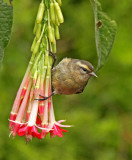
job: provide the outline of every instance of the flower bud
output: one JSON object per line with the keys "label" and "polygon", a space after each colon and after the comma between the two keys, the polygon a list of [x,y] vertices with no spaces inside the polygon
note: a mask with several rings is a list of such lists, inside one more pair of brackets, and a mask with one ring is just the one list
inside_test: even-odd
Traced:
{"label": "flower bud", "polygon": [[60,0],[56,0],[60,7],[62,5],[62,1]]}
{"label": "flower bud", "polygon": [[52,28],[52,32],[54,39],[53,38],[53,42],[54,44],[56,40],[55,39],[55,31],[53,26]]}
{"label": "flower bud", "polygon": [[52,23],[55,24],[55,16],[54,3],[51,2],[50,5],[50,15]]}
{"label": "flower bud", "polygon": [[55,35],[56,39],[60,39],[59,27],[56,25],[55,26]]}
{"label": "flower bud", "polygon": [[43,2],[41,2],[39,8],[36,20],[37,23],[41,23],[42,19],[43,19],[44,9],[45,7]]}
{"label": "flower bud", "polygon": [[34,55],[38,52],[40,43],[38,40],[35,46],[33,51],[33,55]]}
{"label": "flower bud", "polygon": [[64,18],[59,5],[56,1],[54,4],[54,5],[58,19],[59,22],[62,23],[64,22]]}
{"label": "flower bud", "polygon": [[49,40],[51,43],[55,43],[54,28],[52,28],[49,24],[48,29],[48,34]]}
{"label": "flower bud", "polygon": [[34,36],[36,34],[37,24],[35,21],[35,25],[33,31]]}
{"label": "flower bud", "polygon": [[59,23],[57,14],[55,14],[55,24],[58,26],[61,24]]}
{"label": "flower bud", "polygon": [[37,41],[40,37],[41,31],[41,29],[42,25],[40,24],[37,25],[36,36]]}
{"label": "flower bud", "polygon": [[31,49],[31,51],[32,53],[36,44],[36,37],[35,37],[32,44]]}

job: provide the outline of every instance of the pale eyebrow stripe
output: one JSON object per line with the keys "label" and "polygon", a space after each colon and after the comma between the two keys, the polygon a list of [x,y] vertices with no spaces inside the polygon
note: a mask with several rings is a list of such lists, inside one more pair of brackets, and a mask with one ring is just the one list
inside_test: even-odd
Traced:
{"label": "pale eyebrow stripe", "polygon": [[89,67],[87,65],[80,63],[82,62],[79,62],[75,63],[81,67],[85,68],[89,71],[91,71]]}

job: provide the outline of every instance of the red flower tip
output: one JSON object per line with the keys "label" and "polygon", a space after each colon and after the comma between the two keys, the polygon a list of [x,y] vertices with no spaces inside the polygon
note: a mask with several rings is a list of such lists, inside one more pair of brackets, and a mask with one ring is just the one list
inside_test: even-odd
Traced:
{"label": "red flower tip", "polygon": [[20,124],[19,123],[15,123],[14,126],[13,133],[12,131],[12,136],[15,137],[18,132],[19,128],[20,128]]}
{"label": "red flower tip", "polygon": [[50,131],[51,137],[55,137],[56,135],[60,137],[63,137],[63,133],[61,132],[68,132],[68,131],[60,128],[60,127],[55,124],[54,123],[53,130]]}
{"label": "red flower tip", "polygon": [[[41,139],[41,136],[37,129],[35,125],[31,126],[25,125],[19,129],[18,132],[19,137],[20,136],[24,136],[25,135],[27,139],[32,139],[31,138],[33,136],[34,137],[38,137],[36,138]],[[30,137],[30,138],[29,138],[29,137]]]}
{"label": "red flower tip", "polygon": [[[44,129],[42,129],[41,132],[41,137],[42,139],[46,137],[46,133],[47,135],[48,133],[49,132]],[[42,128],[48,128],[48,125],[44,124],[43,126],[42,124]]]}

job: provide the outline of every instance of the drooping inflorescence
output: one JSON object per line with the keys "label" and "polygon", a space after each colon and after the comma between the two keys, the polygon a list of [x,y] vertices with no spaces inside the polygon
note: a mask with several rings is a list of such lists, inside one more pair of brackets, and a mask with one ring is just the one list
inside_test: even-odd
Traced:
{"label": "drooping inflorescence", "polygon": [[62,132],[68,132],[60,127],[71,127],[68,125],[63,125],[60,123],[65,121],[64,120],[56,121],[55,119],[53,106],[52,97],[51,97],[44,101],[38,101],[39,95],[43,95],[47,97],[51,94],[51,90],[52,86],[51,81],[51,73],[52,65],[53,61],[51,56],[49,55],[49,51],[56,53],[56,39],[60,39],[59,29],[59,25],[64,22],[63,14],[62,14],[60,6],[61,4],[61,0],[42,0],[39,7],[37,15],[33,32],[35,36],[31,48],[32,55],[26,72],[22,82],[16,96],[10,115],[9,126],[10,130],[10,134],[14,137],[18,134],[20,136],[25,136],[27,142],[28,141],[33,138],[31,137],[36,137],[40,139],[45,138],[46,134],[50,133],[51,137],[55,137],[57,134],[60,138],[63,136]]}

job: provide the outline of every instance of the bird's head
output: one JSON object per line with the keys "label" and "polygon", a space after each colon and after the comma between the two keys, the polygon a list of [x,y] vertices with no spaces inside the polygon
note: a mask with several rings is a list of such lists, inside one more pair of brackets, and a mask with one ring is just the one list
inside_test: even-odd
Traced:
{"label": "bird's head", "polygon": [[77,77],[82,79],[83,80],[84,78],[84,81],[87,80],[92,76],[98,77],[97,76],[94,72],[94,68],[92,64],[89,62],[88,61],[75,59],[75,61],[74,59],[72,63],[73,67],[73,72],[76,72],[74,73],[78,76]]}

